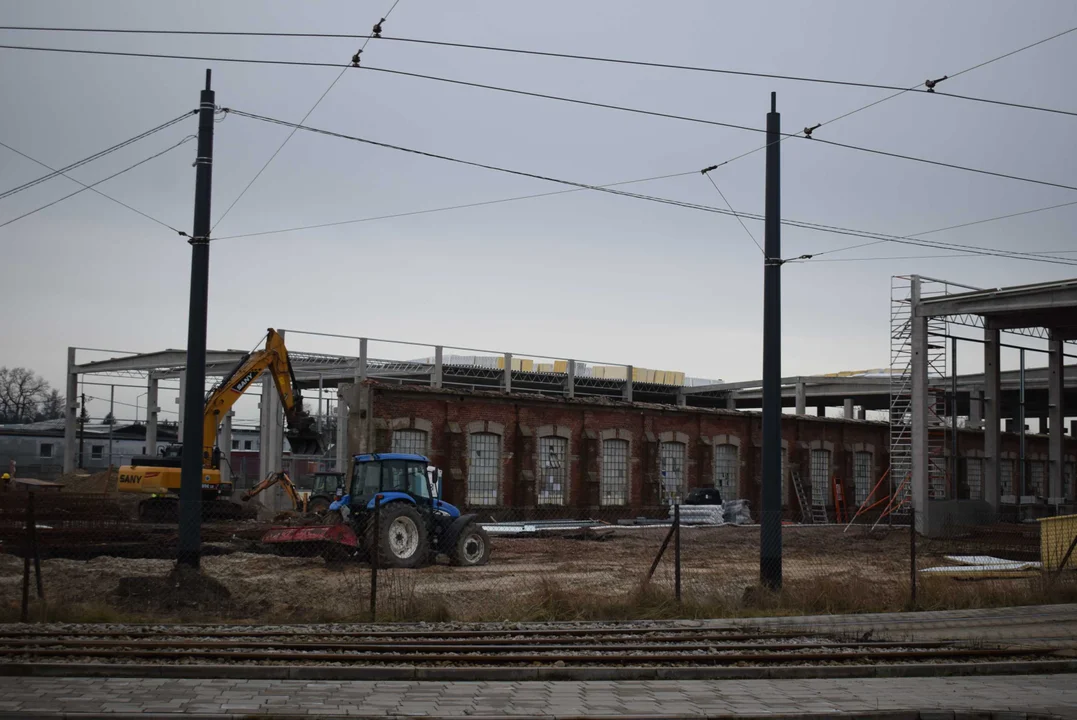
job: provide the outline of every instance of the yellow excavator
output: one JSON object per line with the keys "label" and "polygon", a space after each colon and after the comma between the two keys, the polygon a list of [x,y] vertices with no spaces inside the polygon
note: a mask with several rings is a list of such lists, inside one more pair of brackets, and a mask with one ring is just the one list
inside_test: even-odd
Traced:
{"label": "yellow excavator", "polygon": [[[203,427],[203,452],[202,489],[205,514],[211,516],[215,514],[227,517],[233,514],[232,503],[215,503],[220,497],[232,495],[232,480],[222,480],[220,468],[221,453],[217,443],[219,425],[223,417],[264,372],[269,372],[282,402],[287,424],[286,435],[294,455],[312,455],[321,453],[321,441],[314,427],[314,420],[303,408],[301,395],[283,338],[271,327],[267,333],[265,347],[244,356],[232,371],[211,391],[205,405]],[[118,487],[119,492],[141,493],[149,496],[139,503],[139,518],[148,522],[175,522],[178,518],[178,496],[181,479],[181,445],[172,445],[160,455],[133,457],[131,464],[119,468]],[[214,504],[230,506],[214,508]]]}

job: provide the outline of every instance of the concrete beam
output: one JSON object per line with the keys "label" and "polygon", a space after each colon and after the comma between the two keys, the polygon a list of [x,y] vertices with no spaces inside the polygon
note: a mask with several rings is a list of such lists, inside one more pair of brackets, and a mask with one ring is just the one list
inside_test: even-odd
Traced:
{"label": "concrete beam", "polygon": [[224,416],[219,431],[219,439],[218,446],[221,452],[221,457],[222,471],[226,471],[229,477],[233,476],[232,463],[232,420],[235,415],[234,411],[229,410]]}
{"label": "concrete beam", "polygon": [[1077,310],[1077,280],[1064,281],[948,295],[921,301],[914,309],[915,317],[937,317],[950,315],[969,314],[985,316],[1008,313],[1031,312],[1047,310]]}
{"label": "concrete beam", "polygon": [[157,455],[156,447],[157,443],[159,411],[159,378],[151,372],[147,382],[146,405],[146,446],[148,455]]}
{"label": "concrete beam", "polygon": [[63,464],[63,473],[70,473],[74,471],[77,439],[78,376],[78,372],[75,365],[76,353],[76,348],[69,346],[67,356],[67,367],[65,388],[66,394],[65,400],[64,429]]}
{"label": "concrete beam", "polygon": [[922,533],[929,526],[929,462],[927,414],[928,410],[928,368],[927,351],[928,339],[926,318],[916,313],[920,300],[920,277],[913,276],[911,283],[911,303],[913,310],[911,322],[911,355],[912,377],[911,400],[912,427],[911,432],[912,457],[911,486],[912,503],[915,511],[915,531]]}
{"label": "concrete beam", "polygon": [[1000,331],[989,322],[984,329],[984,392],[983,396],[984,422],[984,498],[996,512],[1000,503],[1000,461],[1001,439],[1000,431],[1001,417],[1001,391],[999,371],[1000,367]]}
{"label": "concrete beam", "polygon": [[1063,341],[1053,334],[1049,342],[1049,397],[1048,401],[1049,423],[1048,498],[1061,498],[1064,466],[1064,420],[1065,414],[1062,370],[1063,366]]}
{"label": "concrete beam", "polygon": [[348,473],[348,420],[349,416],[348,409],[348,405],[345,399],[344,393],[338,390],[337,414],[337,423],[335,445],[336,471]]}
{"label": "concrete beam", "polygon": [[443,347],[439,345],[435,347],[434,362],[434,367],[431,376],[431,386],[435,388],[441,388],[443,381]]}

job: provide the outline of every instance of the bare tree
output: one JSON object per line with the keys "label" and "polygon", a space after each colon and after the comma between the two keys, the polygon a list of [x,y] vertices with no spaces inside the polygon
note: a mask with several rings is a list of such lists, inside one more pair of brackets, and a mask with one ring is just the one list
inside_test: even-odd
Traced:
{"label": "bare tree", "polygon": [[0,414],[5,422],[19,423],[33,421],[37,415],[39,406],[46,398],[50,390],[48,382],[27,368],[18,367],[12,368],[0,367]]}
{"label": "bare tree", "polygon": [[38,415],[38,420],[50,420],[63,418],[65,413],[65,396],[60,393],[57,389],[51,388],[43,397]]}

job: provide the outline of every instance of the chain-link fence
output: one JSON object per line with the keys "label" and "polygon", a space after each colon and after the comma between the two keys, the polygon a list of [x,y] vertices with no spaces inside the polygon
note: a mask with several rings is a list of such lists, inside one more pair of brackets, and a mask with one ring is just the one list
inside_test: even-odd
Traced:
{"label": "chain-link fence", "polygon": [[[672,617],[884,611],[1077,601],[1076,516],[1058,517],[1036,522],[948,526],[934,538],[910,534],[908,526],[867,520],[850,525],[783,522],[781,592],[761,588],[759,512],[736,500],[722,506],[682,505],[679,527],[674,525],[670,506],[571,508],[471,508],[488,544],[488,561],[461,565],[457,547],[444,540],[443,553],[411,569],[394,568],[384,558],[377,569],[377,620],[502,620]],[[82,492],[9,490],[0,494],[0,618],[11,621],[27,619],[281,622],[364,621],[372,617],[371,591],[374,569],[368,543],[378,542],[360,517],[264,510],[202,520],[202,575],[173,574],[179,534],[177,519],[146,522],[138,513],[139,497],[116,493],[116,479],[89,477]],[[356,546],[344,544],[340,536],[290,544],[264,542],[274,527],[301,534],[343,520]],[[425,527],[418,552],[439,530]],[[39,560],[42,596],[38,599],[34,560]],[[389,530],[376,537],[393,543]]]}

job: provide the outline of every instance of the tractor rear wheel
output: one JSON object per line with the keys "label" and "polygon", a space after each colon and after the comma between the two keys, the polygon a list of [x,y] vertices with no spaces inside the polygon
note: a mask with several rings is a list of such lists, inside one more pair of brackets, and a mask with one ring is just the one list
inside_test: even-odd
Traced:
{"label": "tractor rear wheel", "polygon": [[375,524],[373,516],[367,522],[364,543],[366,549],[371,555],[377,546],[379,567],[404,568],[416,568],[424,563],[428,554],[429,545],[426,526],[420,514],[414,507],[397,501],[381,509],[378,524],[379,537],[375,538]]}
{"label": "tractor rear wheel", "polygon": [[490,553],[490,541],[486,530],[476,523],[472,522],[464,527],[457,538],[453,548],[451,548],[450,557],[452,564],[460,566],[474,566],[483,565],[488,562]]}

